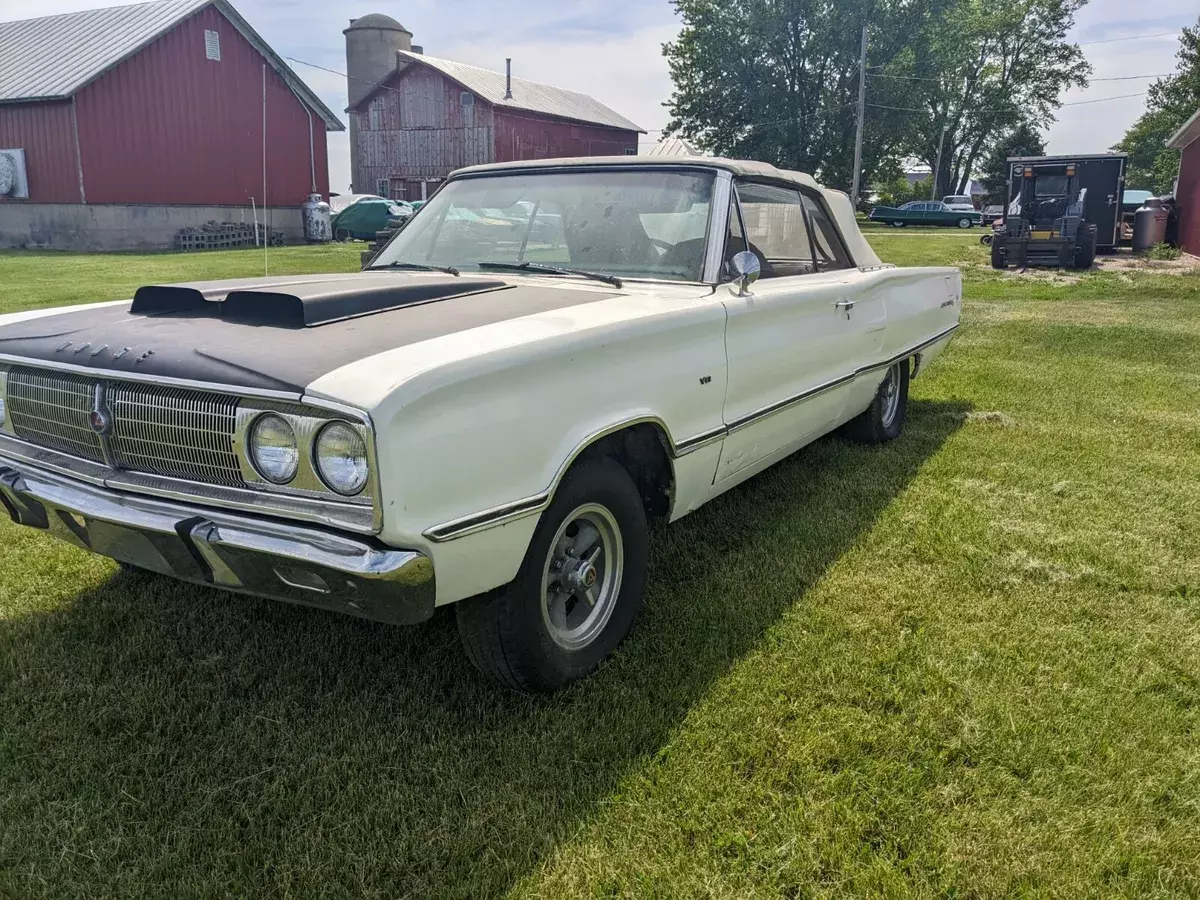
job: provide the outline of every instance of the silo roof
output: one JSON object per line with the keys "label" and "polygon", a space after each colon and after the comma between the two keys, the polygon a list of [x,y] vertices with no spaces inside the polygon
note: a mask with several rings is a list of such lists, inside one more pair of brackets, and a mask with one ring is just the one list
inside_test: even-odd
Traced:
{"label": "silo roof", "polygon": [[180,22],[208,6],[214,6],[242,34],[313,111],[321,117],[329,130],[344,131],[341,121],[242,18],[227,0],[157,0],[145,3],[0,23],[0,103],[66,99],[160,37]]}

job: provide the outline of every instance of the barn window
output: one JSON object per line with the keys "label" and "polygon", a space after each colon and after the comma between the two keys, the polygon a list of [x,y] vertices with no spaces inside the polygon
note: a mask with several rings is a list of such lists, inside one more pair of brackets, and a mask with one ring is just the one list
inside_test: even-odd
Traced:
{"label": "barn window", "polygon": [[461,92],[461,106],[465,108],[473,108],[475,99],[473,94],[469,92]]}
{"label": "barn window", "polygon": [[219,32],[211,30],[205,30],[204,34],[206,58],[213,61],[221,61],[220,41]]}
{"label": "barn window", "polygon": [[376,131],[383,130],[384,99],[381,97],[376,97],[372,102],[370,108],[370,129]]}
{"label": "barn window", "polygon": [[377,179],[377,195],[384,198],[390,198],[390,180],[386,178]]}

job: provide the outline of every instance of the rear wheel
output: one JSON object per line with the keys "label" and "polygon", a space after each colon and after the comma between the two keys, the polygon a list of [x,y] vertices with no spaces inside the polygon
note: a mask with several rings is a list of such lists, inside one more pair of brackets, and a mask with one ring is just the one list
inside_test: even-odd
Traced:
{"label": "rear wheel", "polygon": [[891,221],[889,224],[893,227],[897,228],[901,228],[905,227],[907,223],[902,221]]}
{"label": "rear wheel", "polygon": [[963,217],[958,220],[957,225],[960,229],[968,229],[973,227],[973,223],[971,219],[967,217]]}
{"label": "rear wheel", "polygon": [[906,358],[890,367],[869,408],[846,425],[847,435],[860,443],[874,444],[883,443],[899,437],[906,419],[908,390],[910,377],[909,363]]}
{"label": "rear wheel", "polygon": [[639,490],[623,467],[610,458],[597,458],[579,465],[567,474],[539,523],[517,577],[510,585],[484,596],[463,601],[456,606],[458,628],[466,652],[477,668],[504,686],[526,693],[549,693],[591,672],[627,635],[642,604],[648,555],[648,526]]}
{"label": "rear wheel", "polygon": [[1086,270],[1091,268],[1094,262],[1096,254],[1096,230],[1094,226],[1086,226],[1085,228],[1081,228],[1075,250],[1073,265],[1074,269]]}

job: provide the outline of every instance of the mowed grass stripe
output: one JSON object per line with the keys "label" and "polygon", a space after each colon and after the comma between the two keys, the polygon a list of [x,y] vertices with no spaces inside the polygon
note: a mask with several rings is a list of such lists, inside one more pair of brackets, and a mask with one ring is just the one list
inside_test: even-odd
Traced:
{"label": "mowed grass stripe", "polygon": [[[1200,707],[1200,303],[1195,278],[1096,273],[1068,285],[991,274],[982,248],[871,235],[883,258],[908,264],[968,262],[964,329],[935,365],[917,380],[904,439],[874,450],[825,439],[655,537],[648,604],[633,637],[595,678],[545,702],[503,695],[474,674],[458,649],[451,616],[409,631],[117,573],[110,563],[4,524],[0,537],[0,896],[419,896],[1180,896],[1200,894],[1200,754],[1194,739]],[[95,268],[109,300],[141,282],[247,274],[249,253],[65,259]],[[31,285],[3,308],[49,304],[82,287],[45,276],[46,257],[0,254],[1,283]],[[320,264],[354,269],[352,249],[320,248]],[[294,250],[297,268],[315,258]]]}

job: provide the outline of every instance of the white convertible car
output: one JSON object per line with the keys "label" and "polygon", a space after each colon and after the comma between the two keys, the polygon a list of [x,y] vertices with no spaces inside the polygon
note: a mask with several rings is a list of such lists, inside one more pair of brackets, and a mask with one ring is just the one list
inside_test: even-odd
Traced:
{"label": "white convertible car", "polygon": [[880,443],[900,435],[910,382],[946,346],[959,322],[962,283],[956,268],[899,268],[881,264],[856,227],[848,198],[801,175],[750,161],[618,158],[503,164],[458,171],[363,273],[142,287],[131,300],[0,316],[0,499],[15,522],[41,529],[137,570],[394,623],[416,623],[453,603],[467,654],[478,667],[512,689],[550,691],[592,670],[629,632],[643,599],[650,520],[675,520],[840,425],[855,439]]}

